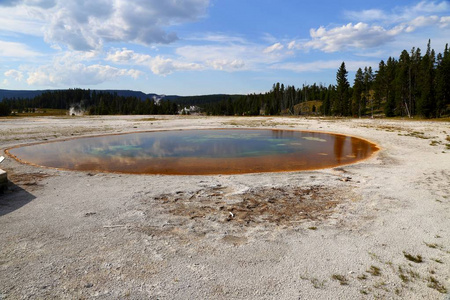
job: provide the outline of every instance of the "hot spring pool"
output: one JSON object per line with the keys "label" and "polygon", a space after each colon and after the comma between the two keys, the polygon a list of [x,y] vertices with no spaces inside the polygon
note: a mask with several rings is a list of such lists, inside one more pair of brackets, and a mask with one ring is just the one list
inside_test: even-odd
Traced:
{"label": "hot spring pool", "polygon": [[28,145],[9,149],[8,153],[22,162],[48,167],[72,170],[128,173],[141,174],[202,175],[211,174],[234,174],[264,172],[295,171],[334,167],[343,164],[350,164],[369,157],[379,149],[375,144],[359,138],[335,134],[289,130],[251,129],[216,129],[212,130],[190,130],[146,132],[78,138],[68,140]]}

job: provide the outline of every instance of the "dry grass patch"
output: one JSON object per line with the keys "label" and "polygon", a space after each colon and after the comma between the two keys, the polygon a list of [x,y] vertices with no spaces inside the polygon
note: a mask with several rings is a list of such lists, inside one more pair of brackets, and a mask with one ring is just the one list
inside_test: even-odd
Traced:
{"label": "dry grass patch", "polygon": [[338,274],[334,274],[330,277],[334,280],[339,281],[340,284],[343,285],[348,285],[349,283],[347,278],[346,277],[346,276]]}
{"label": "dry grass patch", "polygon": [[404,251],[403,253],[406,259],[408,259],[410,261],[417,263],[422,263],[423,261],[423,259],[421,255],[417,255],[415,256]]}
{"label": "dry grass patch", "polygon": [[420,274],[410,269],[405,269],[400,266],[398,268],[399,274],[398,274],[403,283],[407,283],[415,280],[420,278]]}
{"label": "dry grass patch", "polygon": [[430,276],[427,278],[428,284],[427,286],[434,289],[443,294],[446,294],[448,290],[447,289],[447,288],[434,277],[432,276]]}
{"label": "dry grass patch", "polygon": [[368,271],[367,269],[367,273],[371,274],[373,276],[380,276],[381,274],[381,269],[377,267],[372,265],[369,269]]}
{"label": "dry grass patch", "polygon": [[128,120],[131,122],[147,122],[160,121],[165,119],[151,117],[149,118],[144,118],[133,120]]}

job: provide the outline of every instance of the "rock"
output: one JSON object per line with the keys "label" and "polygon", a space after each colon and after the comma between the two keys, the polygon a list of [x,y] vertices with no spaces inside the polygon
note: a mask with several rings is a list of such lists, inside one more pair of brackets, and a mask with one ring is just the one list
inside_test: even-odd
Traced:
{"label": "rock", "polygon": [[1,169],[0,170],[0,191],[6,190],[8,184],[7,173],[7,172]]}

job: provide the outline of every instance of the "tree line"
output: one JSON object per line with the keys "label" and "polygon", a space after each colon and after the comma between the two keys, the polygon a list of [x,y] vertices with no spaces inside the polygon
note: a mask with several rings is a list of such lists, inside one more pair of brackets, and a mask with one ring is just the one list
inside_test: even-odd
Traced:
{"label": "tree line", "polygon": [[23,112],[38,108],[44,109],[47,108],[68,110],[72,107],[76,107],[81,109],[92,115],[116,115],[139,114],[178,114],[178,105],[168,100],[157,100],[148,98],[142,101],[140,98],[132,96],[120,96],[116,93],[102,92],[80,89],[69,89],[67,90],[48,91],[31,99],[27,99],[5,98],[0,104],[0,114],[4,106],[4,116],[13,111]]}
{"label": "tree line", "polygon": [[230,98],[217,102],[200,105],[203,111],[210,115],[265,115],[294,114],[294,105],[311,100],[318,100],[325,101],[331,97],[336,87],[331,85],[327,87],[321,84],[303,85],[300,89],[293,86],[284,86],[284,84],[276,83],[269,92],[262,94],[251,94],[244,96],[240,96],[234,100]]}
{"label": "tree line", "polygon": [[380,61],[378,70],[374,73],[371,67],[359,68],[356,72],[352,87],[348,80],[348,73],[344,61],[336,72],[336,84],[327,86],[319,85],[303,85],[300,89],[293,86],[285,86],[279,83],[274,84],[271,91],[263,94],[253,94],[240,97],[234,100],[228,99],[215,103],[209,103],[201,106],[206,113],[213,115],[267,115],[294,114],[294,106],[303,102],[311,100],[323,101],[319,113],[328,116],[351,116],[358,117],[382,113],[387,117],[402,116],[420,116],[428,118],[436,118],[450,115],[450,50],[447,44],[443,53],[436,54],[428,41],[426,53],[422,55],[420,48],[413,48],[410,53],[404,49],[398,59],[391,57],[386,61]]}

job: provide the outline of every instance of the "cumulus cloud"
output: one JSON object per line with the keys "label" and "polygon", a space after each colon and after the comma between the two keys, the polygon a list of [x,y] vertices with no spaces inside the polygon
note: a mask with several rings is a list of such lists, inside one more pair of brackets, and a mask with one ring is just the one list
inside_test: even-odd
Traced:
{"label": "cumulus cloud", "polygon": [[286,57],[292,54],[287,51],[283,51],[286,47],[280,43],[276,43],[270,46],[251,43],[241,39],[228,38],[225,36],[220,36],[220,42],[204,45],[189,45],[176,48],[174,54],[153,56],[136,52],[126,48],[118,49],[114,49],[106,55],[106,60],[116,64],[145,66],[151,70],[154,74],[166,76],[178,71],[190,71],[217,70],[229,72],[251,70],[255,70],[266,64],[270,64],[280,62]]}
{"label": "cumulus cloud", "polygon": [[200,65],[195,63],[177,60],[160,56],[153,57],[149,55],[145,54],[140,54],[125,48],[109,52],[105,60],[120,64],[127,64],[134,65],[145,66],[151,70],[154,74],[159,75],[165,76],[173,73],[177,71],[183,71],[200,70],[204,68]]}
{"label": "cumulus cloud", "polygon": [[304,44],[305,48],[319,49],[325,52],[335,52],[350,48],[368,48],[384,44],[392,39],[393,33],[380,26],[371,26],[365,23],[359,23],[355,24],[349,23],[349,24],[339,27],[332,28],[328,30],[324,27],[320,27],[317,29],[310,29],[310,35],[312,39]]}
{"label": "cumulus cloud", "polygon": [[322,26],[316,29],[310,29],[310,35],[311,39],[304,43],[292,45],[297,49],[317,49],[326,52],[332,52],[349,50],[354,49],[361,49],[376,48],[398,39],[400,35],[414,32],[421,28],[434,26],[438,26],[444,28],[448,26],[450,21],[448,16],[440,16],[438,15],[450,11],[450,2],[446,1],[437,2],[429,1],[423,1],[411,7],[396,7],[391,11],[387,12],[377,9],[372,9],[360,11],[348,11],[344,14],[351,19],[361,21],[356,23],[350,23],[340,26],[326,27]]}
{"label": "cumulus cloud", "polygon": [[437,16],[427,16],[429,17],[424,16],[420,16],[409,22],[408,21],[408,26],[405,30],[407,31],[405,32],[410,32],[414,31],[417,27],[431,26],[440,22],[440,18]]}
{"label": "cumulus cloud", "polygon": [[14,79],[16,81],[22,81],[24,76],[23,73],[23,72],[16,70],[12,69],[7,71],[3,74],[7,77],[10,77]]}
{"label": "cumulus cloud", "polygon": [[120,77],[127,76],[134,78],[139,77],[140,72],[136,70],[130,70],[114,68],[108,65],[98,65],[100,64],[93,65],[75,64],[69,66],[65,65],[63,70],[60,66],[47,66],[41,67],[34,71],[28,73],[27,83],[30,85],[42,85],[44,86],[49,85],[53,86],[68,85],[95,85],[107,81],[114,80]]}
{"label": "cumulus cloud", "polygon": [[[130,62],[139,60],[139,55],[134,52],[133,50],[129,50],[125,48],[122,48],[124,49],[114,51],[107,54],[106,60],[111,61],[117,63],[130,63]],[[145,55],[146,59],[151,57],[147,55]],[[140,55],[141,57],[144,56],[144,55]]]}
{"label": "cumulus cloud", "polygon": [[[2,2],[3,6],[0,11],[10,11],[14,8],[13,12],[14,16],[9,23],[4,21],[5,25],[20,22],[30,22],[31,19],[42,24],[43,34],[47,42],[66,45],[71,49],[84,51],[101,48],[105,42],[130,42],[148,45],[157,43],[164,44],[170,43],[178,39],[177,34],[166,29],[173,25],[196,20],[204,15],[209,4],[209,0],[144,0],[95,0],[20,0]],[[15,31],[14,27],[7,26],[8,30]],[[27,10],[27,17],[22,13]]]}
{"label": "cumulus cloud", "polygon": [[85,58],[89,56],[71,53],[65,53],[67,54],[55,58],[52,63],[34,68],[28,69],[26,82],[30,85],[53,86],[63,86],[67,85],[71,86],[84,85],[95,85],[103,82],[116,80],[121,77],[130,77],[136,79],[143,74],[139,70],[118,68],[109,65],[101,64],[91,64]]}
{"label": "cumulus cloud", "polygon": [[166,76],[176,71],[185,71],[200,70],[204,68],[200,65],[195,63],[184,62],[161,57],[162,56],[158,56],[150,61],[149,66],[151,70],[154,74]]}

